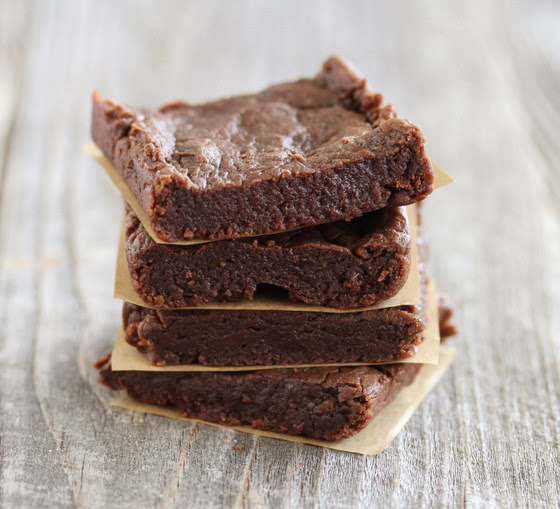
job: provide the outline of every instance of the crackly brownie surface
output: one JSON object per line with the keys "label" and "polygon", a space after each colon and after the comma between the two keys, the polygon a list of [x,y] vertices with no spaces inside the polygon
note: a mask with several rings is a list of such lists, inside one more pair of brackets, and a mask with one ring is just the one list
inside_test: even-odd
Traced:
{"label": "crackly brownie surface", "polygon": [[393,399],[403,387],[411,383],[422,366],[417,364],[397,364],[375,367],[284,369],[236,373],[212,372],[194,373],[178,372],[172,373],[127,371],[119,372],[111,370],[110,356],[96,363],[103,383],[116,390],[125,389],[130,397],[145,403],[175,407],[183,412],[185,416],[230,426],[249,425],[255,428],[296,435],[304,435],[319,439],[336,440],[354,435],[366,426],[377,413]]}
{"label": "crackly brownie surface", "polygon": [[392,106],[382,106],[382,96],[370,89],[366,80],[340,58],[334,57],[326,61],[317,77],[273,86],[257,94],[234,97],[198,105],[178,102],[155,109],[132,108],[103,98],[96,92],[93,97],[92,138],[121,174],[147,214],[158,237],[165,241],[188,239],[221,239],[270,233],[352,218],[382,207],[405,205],[426,197],[432,191],[433,169],[424,151],[424,138],[417,126],[396,117]]}
{"label": "crackly brownie surface", "polygon": [[132,210],[127,208],[125,250],[132,283],[141,298],[147,303],[158,307],[177,308],[200,305],[212,301],[251,299],[260,284],[271,285],[287,290],[291,299],[309,304],[343,308],[351,308],[372,305],[395,295],[404,285],[409,273],[411,253],[411,237],[405,209],[399,207],[384,209],[364,215],[349,222],[344,221],[267,236],[220,241],[203,244],[180,246],[155,243]]}

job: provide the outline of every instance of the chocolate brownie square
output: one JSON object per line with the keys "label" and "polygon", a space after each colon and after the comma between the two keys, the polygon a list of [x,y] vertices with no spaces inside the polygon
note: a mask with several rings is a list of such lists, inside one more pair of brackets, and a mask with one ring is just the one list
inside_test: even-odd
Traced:
{"label": "chocolate brownie square", "polygon": [[93,96],[92,137],[123,178],[147,215],[158,238],[166,242],[190,239],[216,240],[272,233],[353,218],[382,207],[406,205],[425,198],[433,189],[434,171],[424,149],[424,138],[419,128],[407,121],[397,118],[392,106],[382,106],[382,95],[371,90],[366,80],[344,60],[334,57],[326,61],[321,72],[314,78],[276,85],[256,94],[233,97],[199,105],[177,102],[155,109],[130,107],[101,97],[97,92]]}
{"label": "chocolate brownie square", "polygon": [[252,299],[256,291],[264,285],[285,290],[293,301],[342,309],[371,306],[396,295],[408,278],[411,262],[411,232],[407,219],[407,212],[401,207],[384,209],[364,215],[349,222],[344,221],[272,235],[183,246],[155,243],[132,210],[127,206],[125,237],[125,253],[133,287],[145,304],[161,308],[181,308],[204,305],[209,302]]}
{"label": "chocolate brownie square", "polygon": [[258,429],[328,440],[336,440],[352,436],[364,428],[383,407],[393,400],[403,387],[411,383],[421,368],[420,364],[395,364],[373,367],[278,369],[237,373],[217,372],[194,373],[180,372],[171,373],[111,370],[110,355],[95,364],[100,372],[102,383],[116,390],[124,389],[130,397],[144,403],[174,407],[183,412],[185,416],[229,426],[248,425]]}

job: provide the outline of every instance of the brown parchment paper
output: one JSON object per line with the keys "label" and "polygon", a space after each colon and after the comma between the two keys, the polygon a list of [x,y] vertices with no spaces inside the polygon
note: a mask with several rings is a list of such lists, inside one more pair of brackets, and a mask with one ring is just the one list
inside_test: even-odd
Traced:
{"label": "brown parchment paper", "polygon": [[[212,240],[202,240],[198,239],[177,241],[172,243],[161,240],[156,234],[147,215],[140,205],[136,197],[132,192],[118,171],[108,158],[104,154],[99,147],[94,144],[89,144],[84,146],[85,152],[103,168],[113,183],[126,201],[131,207],[140,220],[145,229],[155,242],[164,244],[191,245],[212,242]],[[453,179],[448,175],[438,166],[431,162],[434,169],[434,189],[444,186],[453,182]]]}
{"label": "brown parchment paper", "polygon": [[453,178],[445,172],[437,165],[432,161],[431,161],[434,172],[434,180],[433,184],[434,190],[439,188],[450,184],[455,182]]}
{"label": "brown parchment paper", "polygon": [[[117,336],[111,359],[112,369],[116,371],[150,371],[159,372],[202,371],[242,371],[287,368],[321,367],[331,366],[338,367],[383,364],[389,364],[392,362],[376,363],[368,363],[364,362],[319,364],[256,366],[233,366],[215,367],[198,364],[166,366],[153,366],[147,359],[145,355],[126,342],[124,331],[121,327]],[[437,364],[439,359],[440,343],[437,298],[434,284],[430,281],[426,289],[427,294],[426,298],[427,304],[426,315],[427,325],[424,332],[424,340],[418,345],[416,353],[411,357],[398,361],[402,363],[412,363]]]}
{"label": "brown parchment paper", "polygon": [[180,411],[169,408],[140,403],[130,398],[123,390],[110,405],[119,408],[158,415],[176,419],[197,422],[228,429],[232,429],[260,436],[299,443],[309,444],[336,450],[367,455],[375,455],[384,451],[401,430],[417,408],[441,379],[449,367],[457,352],[453,350],[447,348],[441,350],[440,361],[437,365],[424,365],[411,385],[402,389],[395,399],[374,418],[369,425],[356,435],[352,437],[338,441],[327,441],[297,436],[293,436],[259,430],[246,426],[242,426],[229,428],[218,424],[182,417]]}
{"label": "brown parchment paper", "polygon": [[[417,222],[416,203],[406,207],[411,234],[411,261],[408,279],[399,292],[392,297],[371,306],[351,309],[340,309],[328,307],[309,305],[292,301],[284,297],[275,296],[271,293],[257,292],[251,300],[247,299],[231,302],[211,302],[202,306],[177,308],[175,309],[210,309],[233,310],[271,310],[317,312],[340,313],[351,313],[397,306],[402,305],[421,305],[421,288],[418,259],[417,238]],[[146,308],[157,309],[157,307],[143,301],[134,288],[132,284],[125,253],[125,236],[123,227],[120,238],[117,259],[114,292],[114,298],[126,301]]]}

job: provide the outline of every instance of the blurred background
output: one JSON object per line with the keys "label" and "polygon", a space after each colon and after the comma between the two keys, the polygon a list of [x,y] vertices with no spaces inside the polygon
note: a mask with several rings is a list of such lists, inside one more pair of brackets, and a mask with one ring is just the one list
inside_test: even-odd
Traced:
{"label": "blurred background", "polygon": [[[0,342],[0,418],[3,432],[1,466],[4,502],[52,503],[53,491],[61,505],[94,499],[100,504],[121,502],[174,500],[182,490],[201,502],[282,502],[288,505],[311,500],[341,506],[378,501],[395,506],[404,496],[410,503],[452,505],[518,501],[558,505],[560,430],[560,376],[558,359],[560,320],[560,142],[560,3],[556,1],[473,1],[377,2],[362,0],[282,1],[0,0]],[[95,89],[124,103],[153,106],[179,98],[193,102],[257,90],[274,82],[314,75],[333,53],[350,59],[403,117],[415,122],[424,132],[430,157],[457,181],[427,199],[425,225],[432,247],[431,273],[456,306],[459,356],[445,382],[431,395],[383,457],[362,459],[274,442],[274,463],[280,466],[267,479],[255,465],[267,472],[267,442],[243,437],[252,456],[233,456],[218,445],[235,439],[230,432],[214,431],[222,442],[202,433],[191,439],[228,470],[182,482],[206,467],[186,451],[176,462],[133,446],[135,460],[130,460],[130,439],[106,407],[107,395],[99,388],[91,364],[109,349],[119,323],[120,303],[112,299],[113,270],[122,203],[106,177],[82,152],[89,138],[91,92]],[[169,450],[183,447],[185,428],[153,420],[142,429],[146,437],[167,436]],[[113,474],[126,468],[127,481],[118,483]],[[143,471],[133,468],[140,455],[149,465]],[[98,454],[102,433],[113,437]],[[157,486],[146,480],[153,471],[160,472]],[[305,460],[307,475],[293,468]]]}

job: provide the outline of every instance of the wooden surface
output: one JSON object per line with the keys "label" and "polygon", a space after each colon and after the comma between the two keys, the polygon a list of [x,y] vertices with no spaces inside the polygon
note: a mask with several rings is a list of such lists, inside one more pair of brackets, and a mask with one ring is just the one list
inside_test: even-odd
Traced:
{"label": "wooden surface", "polygon": [[[283,507],[558,506],[560,502],[560,340],[560,94],[560,8],[557,1],[382,2],[360,1],[199,2],[99,1],[5,1],[0,1],[0,262],[0,431],[1,507]],[[388,449],[378,457],[365,457],[265,439],[227,430],[110,410],[110,392],[98,384],[92,363],[109,349],[119,322],[119,303],[111,298],[115,252],[122,204],[107,178],[80,150],[88,138],[91,89],[133,104],[155,104],[176,98],[198,100],[260,88],[267,83],[315,73],[323,59],[334,52],[352,59],[403,115],[419,124],[426,135],[430,156],[456,178],[457,183],[434,194],[428,201],[426,222],[432,239],[432,269],[440,288],[451,295],[457,307],[459,357],[450,372]]]}

